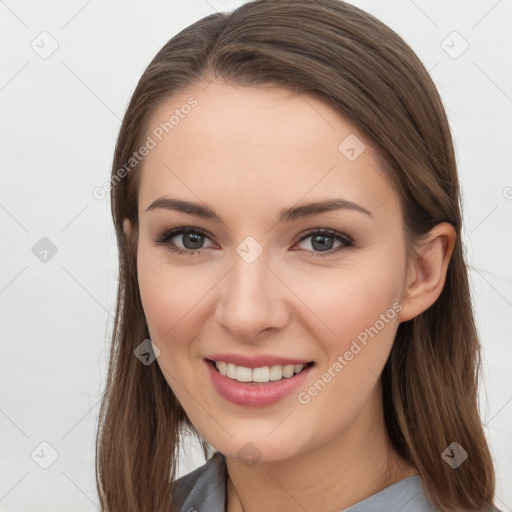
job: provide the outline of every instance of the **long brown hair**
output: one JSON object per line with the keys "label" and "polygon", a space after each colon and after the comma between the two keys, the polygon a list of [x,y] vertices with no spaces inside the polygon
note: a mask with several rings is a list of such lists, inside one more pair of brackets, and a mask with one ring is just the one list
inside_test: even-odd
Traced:
{"label": "long brown hair", "polygon": [[[139,295],[136,266],[138,168],[144,161],[128,169],[125,165],[147,136],[150,118],[160,104],[174,94],[202,81],[219,78],[232,83],[250,86],[273,84],[320,98],[364,132],[377,149],[384,168],[399,193],[408,237],[418,239],[441,221],[450,222],[458,234],[442,294],[430,308],[417,317],[400,325],[391,353],[382,375],[386,427],[397,451],[417,468],[427,494],[439,510],[480,509],[492,505],[495,483],[494,471],[477,406],[480,359],[480,347],[474,322],[465,260],[461,243],[461,217],[456,163],[450,130],[441,100],[429,74],[410,47],[391,29],[367,13],[338,0],[259,0],[247,3],[232,12],[211,14],[186,28],[164,45],[143,73],[125,113],[116,147],[112,170],[111,204],[119,251],[119,285],[108,376],[98,426],[96,464],[98,490],[102,509],[109,512],[158,512],[171,509],[170,492],[174,480],[182,429],[191,424],[156,364],[144,366],[132,353],[149,334]],[[469,459],[454,470],[440,455],[454,441],[468,452]],[[123,219],[129,219],[134,230],[127,236],[123,231]]]}

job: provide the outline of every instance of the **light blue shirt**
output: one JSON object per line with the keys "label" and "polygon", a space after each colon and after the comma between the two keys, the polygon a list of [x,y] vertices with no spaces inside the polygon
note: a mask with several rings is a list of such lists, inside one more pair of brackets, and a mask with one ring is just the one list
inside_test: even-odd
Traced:
{"label": "light blue shirt", "polygon": [[[178,506],[179,512],[226,512],[226,493],[227,471],[225,456],[217,451],[205,464],[176,481],[173,494],[175,502]],[[398,482],[340,512],[438,512],[437,508],[426,498],[419,475],[414,475]],[[500,512],[497,508],[494,512]]]}

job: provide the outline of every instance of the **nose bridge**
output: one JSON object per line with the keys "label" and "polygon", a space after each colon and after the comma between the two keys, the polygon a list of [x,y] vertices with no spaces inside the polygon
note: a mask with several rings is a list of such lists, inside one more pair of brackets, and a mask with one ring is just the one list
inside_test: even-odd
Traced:
{"label": "nose bridge", "polygon": [[242,242],[234,255],[232,269],[226,277],[217,306],[216,313],[217,320],[232,332],[233,336],[238,338],[249,339],[256,337],[258,333],[272,327],[283,328],[288,318],[284,286],[279,281],[270,268],[271,264],[269,254],[256,246],[250,239],[247,243]]}

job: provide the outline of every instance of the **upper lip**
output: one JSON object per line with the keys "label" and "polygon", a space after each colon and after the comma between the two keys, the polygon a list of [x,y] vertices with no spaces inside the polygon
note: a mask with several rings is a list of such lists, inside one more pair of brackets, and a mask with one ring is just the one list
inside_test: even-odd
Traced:
{"label": "upper lip", "polygon": [[284,366],[289,365],[306,364],[313,361],[306,359],[282,357],[271,355],[250,356],[241,354],[224,353],[222,354],[216,354],[210,355],[204,358],[212,361],[230,363],[249,368],[258,368],[262,367],[280,365]]}

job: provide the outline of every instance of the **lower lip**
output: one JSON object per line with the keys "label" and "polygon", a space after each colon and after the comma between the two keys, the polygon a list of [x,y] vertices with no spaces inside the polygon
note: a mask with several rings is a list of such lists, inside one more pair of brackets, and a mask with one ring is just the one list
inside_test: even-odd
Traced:
{"label": "lower lip", "polygon": [[284,378],[278,381],[270,381],[267,383],[246,383],[235,380],[222,375],[217,371],[209,361],[204,360],[213,385],[219,394],[227,400],[235,404],[250,407],[259,407],[276,403],[297,389],[304,381],[313,365],[308,366],[299,373],[289,378]]}

